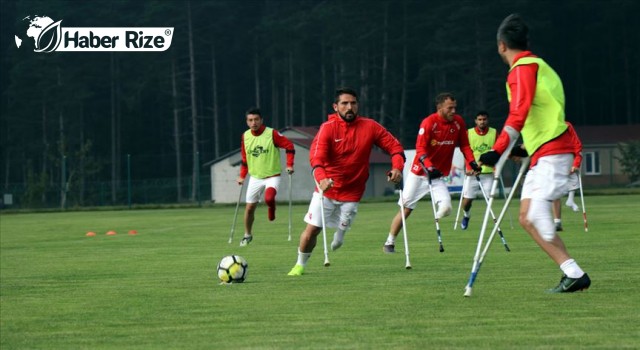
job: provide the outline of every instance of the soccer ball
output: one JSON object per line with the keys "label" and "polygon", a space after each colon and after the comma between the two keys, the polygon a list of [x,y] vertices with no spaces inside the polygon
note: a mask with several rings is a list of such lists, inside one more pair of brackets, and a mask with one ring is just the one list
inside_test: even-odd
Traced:
{"label": "soccer ball", "polygon": [[229,255],[222,258],[217,267],[217,271],[219,279],[223,283],[240,283],[245,281],[247,275],[248,265],[246,260],[242,257],[238,255]]}

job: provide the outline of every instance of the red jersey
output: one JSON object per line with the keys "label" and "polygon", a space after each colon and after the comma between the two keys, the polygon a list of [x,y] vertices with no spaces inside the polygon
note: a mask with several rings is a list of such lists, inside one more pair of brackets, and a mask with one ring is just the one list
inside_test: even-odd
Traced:
{"label": "red jersey", "polygon": [[420,176],[425,175],[420,165],[419,160],[423,155],[427,155],[423,162],[426,168],[432,167],[436,168],[445,176],[449,175],[452,164],[455,147],[458,146],[462,152],[467,163],[474,160],[473,152],[470,146],[465,122],[461,116],[456,114],[451,121],[448,121],[437,113],[433,113],[422,120],[416,141],[416,152],[411,170],[415,174]]}
{"label": "red jersey", "polygon": [[[520,132],[523,128],[535,95],[537,80],[538,64],[532,63],[517,66],[510,71],[507,79],[507,83],[511,92],[512,97],[509,108],[509,114],[505,122],[505,126],[512,126],[516,131]],[[551,140],[539,147],[531,157],[530,167],[534,166],[540,157],[557,154],[574,153],[574,147],[569,132],[566,131],[559,136]],[[505,132],[504,127],[493,149],[502,155],[508,146],[510,140],[509,135]],[[537,57],[529,51],[523,51],[515,56],[514,60],[514,64],[520,59],[524,57]]]}
{"label": "red jersey", "polygon": [[[293,167],[294,163],[295,150],[293,143],[279,132],[273,128],[273,142],[276,147],[285,149],[287,158],[286,163],[287,167]],[[241,137],[241,154],[242,160],[240,172],[239,176],[243,179],[247,177],[248,171],[246,153],[244,142],[244,132]],[[257,132],[251,131],[254,136],[259,136],[265,131],[266,127],[265,125],[262,125]]]}
{"label": "red jersey", "polygon": [[567,121],[566,123],[568,127],[568,132],[570,136],[573,146],[573,150],[574,158],[573,167],[580,169],[582,158],[582,144],[572,124]]}
{"label": "red jersey", "polygon": [[391,155],[392,168],[402,171],[404,164],[404,149],[398,140],[380,124],[369,118],[358,116],[351,122],[346,122],[336,114],[332,114],[321,126],[311,145],[310,154],[310,163],[313,170],[313,175],[318,182],[326,178],[333,179],[333,186],[323,193],[326,197],[340,201],[356,202],[360,200],[365,190],[367,180],[369,176],[369,158],[374,145]]}

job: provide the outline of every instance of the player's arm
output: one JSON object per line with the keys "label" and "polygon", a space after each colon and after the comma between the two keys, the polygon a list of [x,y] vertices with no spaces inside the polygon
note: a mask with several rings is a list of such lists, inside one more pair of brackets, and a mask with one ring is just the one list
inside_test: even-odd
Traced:
{"label": "player's arm", "polygon": [[[427,168],[433,167],[433,164],[428,153],[428,146],[431,140],[431,130],[434,125],[433,118],[426,117],[421,123],[416,140],[416,159],[422,159],[423,164]],[[421,169],[417,175],[424,175]]]}
{"label": "player's arm", "polygon": [[312,175],[318,183],[327,178],[325,167],[328,163],[329,153],[329,144],[330,128],[328,123],[323,123],[313,140],[311,145],[309,157],[310,157],[310,164],[312,171]]}
{"label": "player's arm", "polygon": [[375,123],[375,128],[376,136],[374,141],[375,145],[381,148],[391,156],[392,168],[390,172],[388,172],[390,181],[398,183],[402,178],[402,173],[406,159],[402,145],[397,138],[396,138],[386,129],[382,125]]}
{"label": "player's arm", "polygon": [[242,134],[241,137],[241,161],[240,172],[239,176],[237,180],[238,184],[242,185],[248,173],[248,169],[246,153],[244,142],[244,134]]}
{"label": "player's arm", "polygon": [[508,116],[504,127],[491,151],[483,154],[480,158],[480,163],[491,166],[496,164],[501,154],[506,150],[513,139],[517,139],[523,127],[532,104],[536,89],[538,64],[534,64],[521,65],[514,68],[510,73],[507,80],[508,86],[511,92],[511,99]]}
{"label": "player's arm", "polygon": [[274,129],[273,134],[274,145],[279,148],[285,149],[286,158],[286,169],[287,173],[292,174],[294,171],[294,165],[295,151],[294,144],[287,138],[278,131]]}

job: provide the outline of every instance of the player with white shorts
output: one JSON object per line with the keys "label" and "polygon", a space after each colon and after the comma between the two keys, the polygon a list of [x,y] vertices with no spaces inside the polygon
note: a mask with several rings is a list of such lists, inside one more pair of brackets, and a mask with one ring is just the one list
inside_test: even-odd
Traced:
{"label": "player with white shorts", "polygon": [[274,188],[276,192],[278,191],[281,178],[279,175],[262,179],[251,177],[250,176],[246,192],[246,203],[259,203],[261,199],[266,188]]}
{"label": "player with white shorts", "polygon": [[[350,229],[352,223],[356,216],[359,202],[344,202],[324,197],[324,211],[326,227],[338,229],[334,235],[334,239],[331,244],[331,249],[335,251],[343,244],[343,237],[336,239],[335,235],[341,233],[343,236],[346,231]],[[321,206],[322,195],[318,192],[314,192],[308,211],[304,218],[305,222],[316,227],[322,227]]]}

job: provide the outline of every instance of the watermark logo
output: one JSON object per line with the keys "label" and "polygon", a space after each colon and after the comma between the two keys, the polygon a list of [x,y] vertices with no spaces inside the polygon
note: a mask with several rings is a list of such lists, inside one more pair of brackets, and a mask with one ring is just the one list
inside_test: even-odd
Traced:
{"label": "watermark logo", "polygon": [[29,38],[33,40],[34,52],[46,52],[44,53],[67,51],[83,52],[96,51],[112,51],[155,52],[167,50],[171,45],[174,27],[70,27],[66,28],[61,26],[62,20],[56,21],[49,17],[36,15],[23,18],[23,22],[27,22],[26,37],[15,36],[15,43],[18,48],[23,47],[23,42]]}

